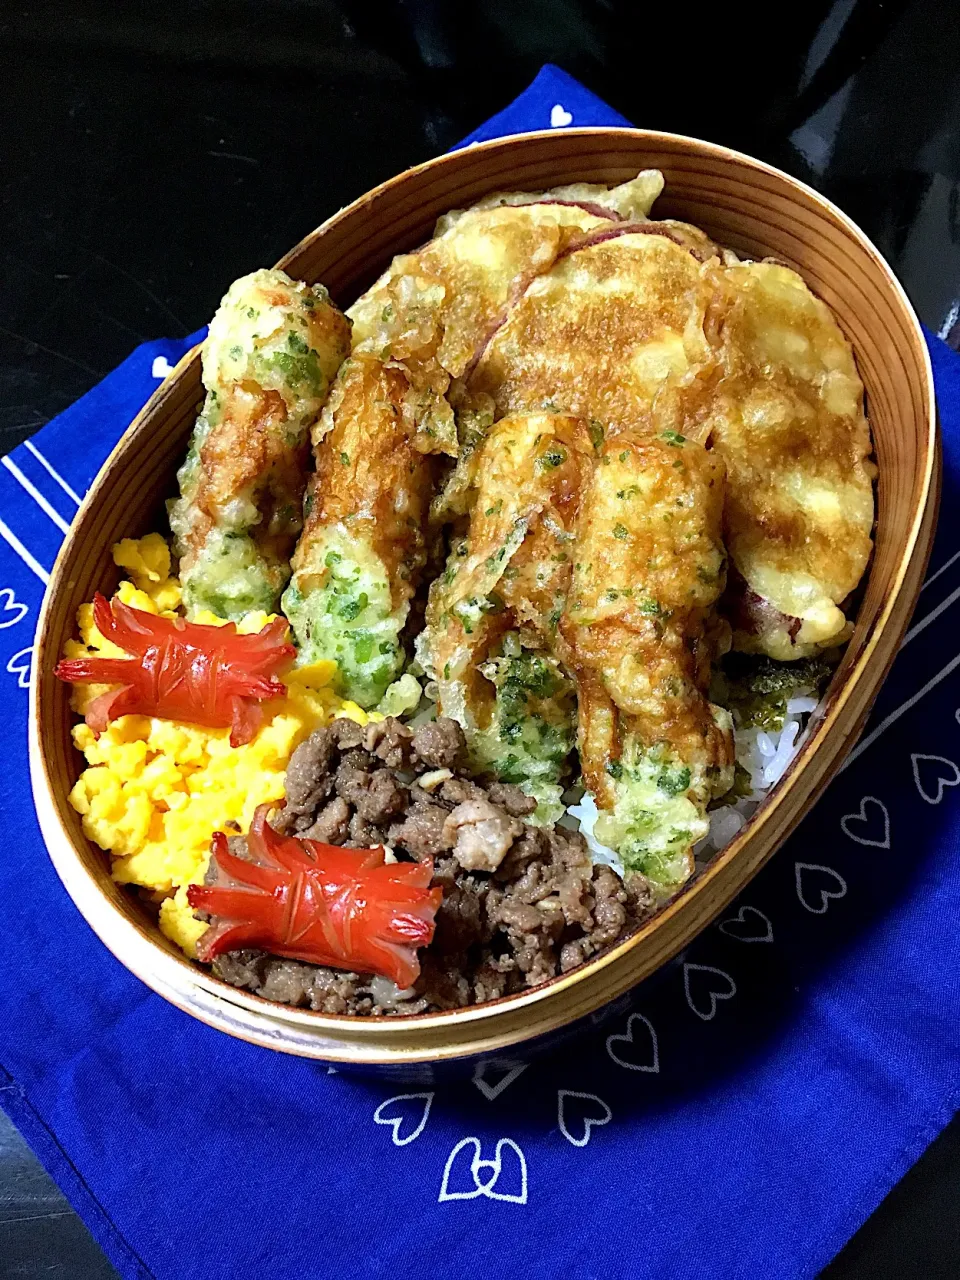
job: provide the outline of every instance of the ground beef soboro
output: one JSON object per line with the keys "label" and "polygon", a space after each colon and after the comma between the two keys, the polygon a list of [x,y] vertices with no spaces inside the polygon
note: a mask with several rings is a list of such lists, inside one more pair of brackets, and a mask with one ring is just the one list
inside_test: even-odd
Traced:
{"label": "ground beef soboro", "polygon": [[[384,978],[340,971],[250,950],[229,953],[216,959],[212,970],[225,981],[268,999],[331,1014],[395,1016],[461,1007],[521,991],[576,967],[629,933],[653,913],[656,903],[642,876],[625,882],[609,867],[592,865],[583,836],[560,828],[546,830],[526,822],[536,804],[516,786],[470,778],[464,773],[465,745],[462,730],[453,720],[441,719],[412,731],[393,717],[362,728],[345,719],[314,733],[296,749],[287,768],[287,802],[272,821],[279,831],[329,843],[362,847],[385,845],[399,859],[434,859],[434,883],[444,889],[433,944],[420,952],[421,974],[413,989],[402,993]],[[245,841],[235,836],[229,843],[237,856],[246,856]]]}

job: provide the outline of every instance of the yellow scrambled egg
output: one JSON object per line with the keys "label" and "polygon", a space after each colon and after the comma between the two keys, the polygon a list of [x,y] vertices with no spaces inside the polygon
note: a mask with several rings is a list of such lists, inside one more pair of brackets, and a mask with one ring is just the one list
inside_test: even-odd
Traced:
{"label": "yellow scrambled egg", "polygon": [[[313,731],[340,715],[365,724],[369,717],[357,704],[338,698],[329,687],[336,664],[324,661],[293,670],[284,677],[287,696],[263,703],[263,725],[248,744],[232,749],[229,728],[213,729],[132,714],[112,722],[98,739],[84,722],[73,728],[74,743],[88,761],[69,798],[81,816],[86,835],[111,855],[114,880],[147,890],[160,902],[159,928],[191,957],[205,926],[195,919],[186,899],[186,886],[204,879],[212,835],[217,831],[246,832],[257,805],[283,797],[285,771],[294,748]],[[155,615],[174,617],[180,605],[180,584],[171,574],[170,548],[158,533],[121,541],[113,550],[114,561],[131,575],[116,590],[122,602]],[[79,641],[67,641],[65,657],[122,656],[121,651],[100,635],[94,624],[92,603],[78,609]],[[74,686],[72,705],[80,715],[106,686]],[[238,625],[239,632],[258,632],[272,615],[248,614]],[[213,615],[199,615],[195,621],[221,624]]]}

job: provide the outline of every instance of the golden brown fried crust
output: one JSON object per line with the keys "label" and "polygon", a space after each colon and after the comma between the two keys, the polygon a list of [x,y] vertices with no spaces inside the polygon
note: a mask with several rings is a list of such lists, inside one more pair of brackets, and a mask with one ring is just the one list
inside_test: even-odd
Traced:
{"label": "golden brown fried crust", "polygon": [[[436,477],[434,460],[414,447],[415,427],[403,408],[411,386],[403,369],[360,354],[349,358],[342,367],[323,419],[329,428],[316,448],[316,469],[309,482],[304,528],[292,564],[295,573],[311,564],[311,546],[320,531],[338,524],[362,537],[377,553],[388,570],[394,607],[412,596],[417,574],[426,560],[425,528]],[[299,577],[297,582],[303,592],[318,584]]]}
{"label": "golden brown fried crust", "polygon": [[720,282],[723,317],[719,327],[721,375],[709,423],[711,445],[726,461],[728,474],[725,534],[732,558],[749,586],[786,615],[799,615],[804,598],[839,604],[858,583],[869,558],[874,514],[870,430],[863,412],[862,388],[849,346],[825,305],[813,296],[795,272],[775,263],[750,263],[724,269]]}
{"label": "golden brown fried crust", "polygon": [[627,432],[605,446],[581,503],[574,547],[573,589],[560,624],[560,654],[576,678],[581,720],[580,757],[587,784],[601,796],[608,792],[607,762],[619,756],[622,736],[629,732],[646,744],[666,741],[686,762],[726,763],[725,737],[716,726],[705,693],[711,654],[706,628],[708,615],[724,584],[724,557],[721,538],[724,470],[722,460],[681,437],[652,440]]}
{"label": "golden brown fried crust", "polygon": [[[593,449],[584,423],[566,415],[532,414],[504,418],[494,425],[480,449],[463,556],[452,556],[449,582],[445,575],[433,583],[427,613],[431,658],[439,675],[448,663],[468,651],[469,663],[463,674],[467,699],[478,725],[486,724],[494,689],[475,670],[505,631],[519,628],[530,645],[550,648],[570,582],[572,532],[583,487],[593,463]],[[494,597],[500,601],[496,611],[468,615],[467,630],[458,607],[468,601]]]}
{"label": "golden brown fried crust", "polygon": [[580,493],[575,491],[568,503],[557,503],[548,525],[542,518],[533,525],[512,559],[509,574],[502,583],[501,593],[510,615],[533,643],[551,649],[560,611],[569,591],[572,569],[568,544],[558,543],[556,530],[573,530]]}
{"label": "golden brown fried crust", "polygon": [[705,263],[714,259],[720,260],[725,256],[724,251],[697,226],[672,219],[658,219],[649,221],[644,224],[644,229],[670,237],[678,244],[687,249],[701,262]]}
{"label": "golden brown fried crust", "polygon": [[776,263],[737,263],[694,228],[667,222],[640,232],[625,226],[592,232],[528,285],[468,376],[465,403],[478,396],[492,401],[498,415],[543,409],[577,414],[612,437],[625,430],[653,436],[670,427],[719,451],[729,468],[725,530],[733,558],[749,587],[788,621],[799,616],[804,624],[777,643],[754,637],[749,644],[780,657],[798,656],[839,636],[845,622],[837,607],[856,586],[869,559],[874,514],[869,429],[863,413],[862,388],[849,347],[829,311],[790,269]]}
{"label": "golden brown fried crust", "polygon": [[[311,444],[302,423],[290,423],[287,403],[279,391],[265,389],[251,380],[218,387],[219,412],[200,450],[198,480],[191,502],[193,517],[183,535],[182,571],[188,571],[213,528],[231,525],[229,506],[242,501],[259,511],[259,517],[247,530],[266,561],[278,569],[283,580],[302,522],[301,511]],[[350,327],[347,318],[329,302],[308,312],[304,341],[315,350],[334,353],[333,359],[343,358],[349,349]],[[290,303],[289,288],[262,288],[262,300],[279,308]]]}
{"label": "golden brown fried crust", "polygon": [[[619,233],[599,233],[594,244],[573,250],[530,284],[490,343],[469,379],[469,392],[491,395],[499,415],[550,406],[611,428],[642,428],[652,435],[662,428],[682,425],[684,416],[697,412],[697,375],[707,371],[716,361],[703,333],[704,318],[713,293],[710,269],[670,236],[623,230]],[[678,417],[677,397],[682,392],[688,405]]]}
{"label": "golden brown fried crust", "polygon": [[[389,340],[389,356],[407,361],[432,355],[449,376],[460,377],[472,361],[479,346],[503,319],[507,308],[532,278],[549,267],[572,241],[592,229],[607,225],[612,218],[598,217],[581,208],[550,203],[465,211],[450,230],[414,253],[396,258],[387,273],[349,310],[356,322],[354,345],[362,350],[379,333]],[[416,291],[403,284],[405,278],[419,282]]]}
{"label": "golden brown fried crust", "polygon": [[300,524],[301,503],[309,454],[309,439],[294,447],[287,443],[287,408],[280,393],[242,384],[231,387],[223,403],[222,413],[200,450],[200,471],[194,502],[197,514],[185,538],[187,565],[200,550],[212,528],[223,523],[227,505],[242,497],[252,502],[262,514],[260,520],[249,532],[267,561],[277,564],[288,562]]}
{"label": "golden brown fried crust", "polygon": [[[729,743],[715,723],[705,693],[716,639],[708,617],[725,581],[721,525],[724,468],[722,460],[673,432],[667,441],[627,432],[596,452],[585,423],[568,415],[519,414],[497,421],[480,451],[466,549],[451,582],[435,582],[427,612],[436,669],[456,661],[475,723],[482,728],[491,713],[494,695],[476,669],[505,630],[520,629],[528,644],[546,649],[569,669],[578,686],[580,751],[585,780],[598,797],[608,797],[607,763],[620,757],[623,736],[632,734],[648,745],[667,741],[688,763],[729,764]],[[471,620],[466,632],[456,608],[458,601],[488,597],[495,590],[503,608]],[[509,543],[519,520],[522,539]]]}
{"label": "golden brown fried crust", "polygon": [[[541,506],[534,519],[529,520],[526,536],[511,561],[510,570],[504,577],[500,593],[517,623],[536,636],[545,647],[550,648],[570,586],[572,571],[572,539],[583,491],[594,464],[595,457],[586,426],[580,419],[557,415],[550,418],[552,439],[535,445],[532,456],[524,460],[521,477],[513,472],[514,479],[531,493],[539,490]],[[547,466],[542,462],[545,456],[556,456],[558,450],[566,455],[559,463]]]}

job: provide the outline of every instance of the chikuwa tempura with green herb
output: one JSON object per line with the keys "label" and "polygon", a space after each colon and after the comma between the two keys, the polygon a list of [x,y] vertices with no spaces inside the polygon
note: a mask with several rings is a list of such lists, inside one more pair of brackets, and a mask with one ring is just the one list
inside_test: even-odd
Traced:
{"label": "chikuwa tempura with green herb", "polygon": [[651,170],[614,189],[576,184],[540,193],[496,193],[441,218],[432,241],[401,257],[343,314],[325,291],[261,270],[233,284],[212,322],[203,355],[204,402],[169,511],[175,557],[158,533],[114,549],[133,579],[85,608],[57,674],[75,684],[76,741],[89,763],[71,797],[89,835],[111,854],[115,877],[158,905],[160,929],[224,981],[265,997],[329,1013],[394,1016],[460,1007],[520,992],[576,967],[641,926],[731,840],[788,768],[852,629],[852,601],[872,550],[875,464],[853,353],[828,309],[785,264],[741,261],[694,226],[649,216],[664,180]]}
{"label": "chikuwa tempura with green herb", "polygon": [[416,448],[416,424],[405,408],[411,385],[403,369],[359,353],[345,362],[316,432],[315,467],[305,497],[304,527],[293,558],[293,578],[283,597],[283,608],[292,626],[303,662],[329,658],[337,663],[340,691],[365,708],[375,707],[404,666],[405,658],[401,637],[426,559],[428,536],[426,520],[437,470],[433,456]]}
{"label": "chikuwa tempura with green herb", "polygon": [[554,652],[554,639],[568,594],[572,564],[573,529],[584,479],[593,467],[593,450],[586,427],[574,417],[542,413],[505,417],[492,426],[476,453],[472,501],[463,535],[453,536],[446,566],[431,586],[425,626],[418,645],[419,661],[436,682],[438,709],[462,725],[476,768],[518,786],[537,801],[537,818],[551,822],[563,815],[562,785],[575,739],[576,707],[573,682]]}
{"label": "chikuwa tempura with green herb", "polygon": [[669,429],[653,439],[622,433],[602,446],[582,503],[573,545],[573,580],[559,628],[564,653],[578,686],[580,760],[584,781],[600,809],[594,836],[618,851],[624,865],[663,886],[680,885],[692,871],[692,847],[708,833],[707,803],[730,789],[733,763],[732,726],[729,713],[709,702],[706,691],[717,640],[710,615],[725,586],[725,557],[721,534],[724,464],[700,445]]}
{"label": "chikuwa tempura with green herb", "polygon": [[259,270],[233,283],[211,322],[202,357],[205,400],[193,433],[189,453],[179,472],[180,497],[169,504],[169,517],[180,561],[180,575],[188,617],[203,609],[225,619],[237,620],[252,610],[274,611],[290,574],[289,559],[299,529],[312,426],[318,417],[336,372],[350,349],[350,325],[323,288],[292,281],[281,271]]}

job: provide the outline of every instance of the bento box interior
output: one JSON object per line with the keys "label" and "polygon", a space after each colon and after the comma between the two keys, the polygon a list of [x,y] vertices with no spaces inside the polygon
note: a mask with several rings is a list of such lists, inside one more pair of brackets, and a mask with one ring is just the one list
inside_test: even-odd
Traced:
{"label": "bento box interior", "polygon": [[[562,134],[530,135],[471,149],[396,178],[338,214],[294,248],[280,263],[292,276],[325,283],[340,306],[345,306],[378,275],[395,253],[415,247],[430,237],[437,216],[498,189],[538,189],[574,181],[619,183],[646,167],[661,168],[667,184],[653,215],[690,221],[744,257],[775,257],[795,268],[833,311],[853,347],[864,383],[879,472],[874,554],[850,646],[831,688],[834,698],[881,620],[895,626],[888,608],[903,571],[904,547],[919,527],[930,464],[927,388],[918,378],[917,334],[909,313],[848,224],[804,189],[784,189],[783,178],[744,158],[670,136],[614,131],[570,131]],[[115,451],[77,519],[69,553],[70,570],[50,602],[38,655],[38,728],[57,815],[85,869],[118,910],[189,969],[176,947],[161,936],[144,906],[110,879],[107,857],[86,839],[67,796],[82,764],[71,744],[69,690],[52,679],[52,664],[73,629],[77,606],[118,581],[109,548],[121,537],[141,535],[158,526],[163,500],[170,494],[201,396],[199,357],[196,352],[165,383]],[[806,749],[792,768],[795,773],[810,756]]]}

